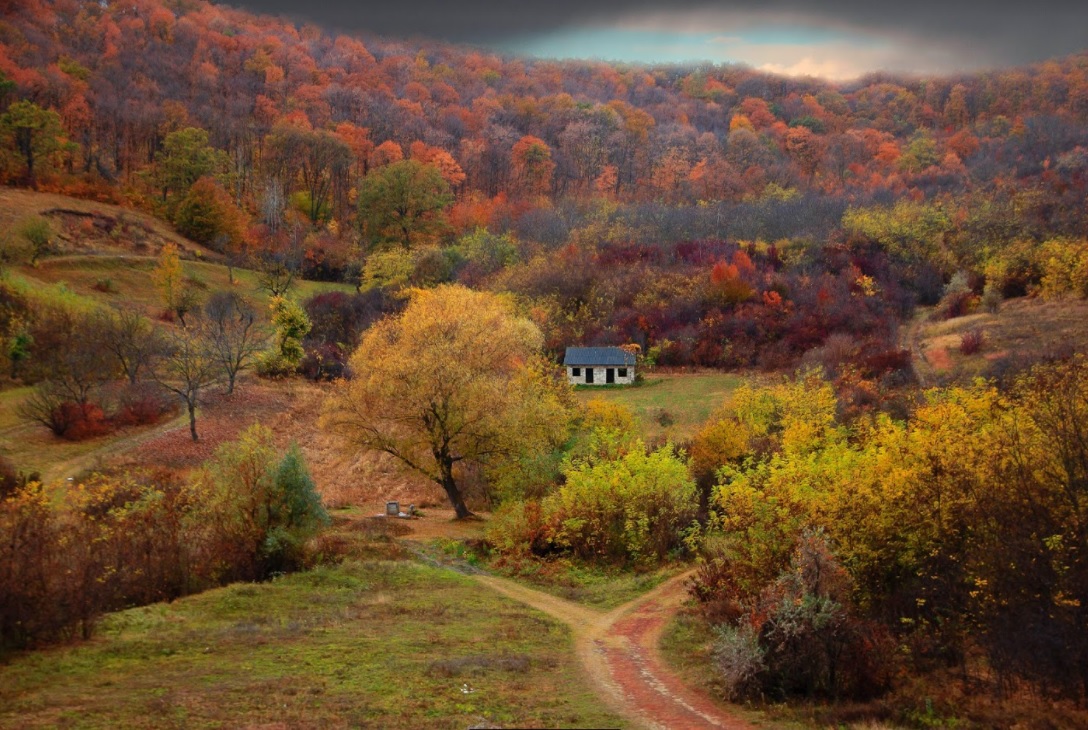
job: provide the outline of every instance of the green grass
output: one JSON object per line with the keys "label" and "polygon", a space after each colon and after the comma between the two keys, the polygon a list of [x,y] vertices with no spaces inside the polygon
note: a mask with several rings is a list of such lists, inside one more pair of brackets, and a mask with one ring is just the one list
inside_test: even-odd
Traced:
{"label": "green grass", "polygon": [[[123,303],[140,307],[150,314],[161,310],[156,289],[151,285],[150,276],[158,261],[153,257],[121,256],[86,256],[44,259],[37,268],[24,267],[19,271],[24,277],[50,283],[64,282],[75,292],[106,303]],[[250,270],[234,269],[235,284],[231,284],[228,269],[223,265],[200,261],[184,260],[183,269],[202,297],[219,290],[231,290],[243,293],[261,307],[268,305],[268,296],[257,289],[257,274]],[[296,280],[290,296],[301,300],[324,291],[354,291],[350,285],[336,283]],[[111,292],[102,292],[95,288],[96,284],[107,279],[111,282]]]}
{"label": "green grass", "polygon": [[650,441],[661,439],[683,440],[690,437],[713,412],[729,404],[733,392],[746,378],[735,374],[712,372],[688,374],[648,374],[643,384],[631,387],[578,389],[576,396],[583,401],[600,398],[628,406],[640,420],[643,437]]}
{"label": "green grass", "polygon": [[38,473],[46,483],[74,476],[88,468],[96,468],[99,458],[117,443],[172,423],[179,423],[183,414],[151,426],[134,426],[83,441],[69,441],[55,436],[44,425],[22,419],[17,406],[34,391],[33,385],[0,390],[0,454],[10,460],[19,471],[29,474]]}
{"label": "green grass", "polygon": [[18,406],[34,389],[30,386],[23,386],[0,391],[0,435],[7,437],[8,430],[17,428],[24,423],[18,414]]}
{"label": "green grass", "polygon": [[486,723],[508,726],[618,726],[621,721],[605,712],[580,675],[567,628],[485,589],[468,577],[406,561],[369,561],[327,567],[261,584],[239,584],[174,602],[133,609],[106,617],[97,638],[88,643],[21,654],[4,666],[0,694],[0,727],[233,727],[270,724],[308,727],[459,728]]}
{"label": "green grass", "polygon": [[666,661],[688,684],[699,687],[713,696],[720,696],[721,691],[712,664],[711,628],[701,617],[685,612],[680,612],[667,624],[661,638],[660,648]]}
{"label": "green grass", "polygon": [[578,564],[568,560],[534,561],[524,561],[518,565],[490,566],[496,571],[507,577],[524,582],[547,593],[578,603],[606,610],[622,605],[648,592],[682,570],[685,566],[664,566],[651,571],[637,572],[618,568],[610,569]]}
{"label": "green grass", "polygon": [[[45,476],[56,466],[90,455],[123,435],[111,434],[96,438],[76,442],[59,439],[42,425],[23,420],[18,413],[18,405],[29,396],[33,390],[29,385],[0,391],[0,454],[10,460],[18,470],[28,473],[36,472]],[[51,474],[57,479],[71,474]]]}

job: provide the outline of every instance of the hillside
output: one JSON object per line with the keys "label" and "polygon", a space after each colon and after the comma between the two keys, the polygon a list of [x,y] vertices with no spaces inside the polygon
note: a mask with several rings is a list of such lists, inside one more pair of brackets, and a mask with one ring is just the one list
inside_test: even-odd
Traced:
{"label": "hillside", "polygon": [[[976,377],[1001,377],[1015,371],[1024,363],[1038,359],[1066,357],[1071,352],[1082,352],[1088,349],[1088,304],[1082,300],[1041,301],[1037,299],[1020,298],[1006,301],[997,313],[979,312],[945,321],[928,321],[929,312],[922,310],[908,329],[916,353],[915,366],[924,381],[931,384],[946,382],[967,382]],[[963,339],[976,333],[982,341],[977,350],[964,352]]]}
{"label": "hillside", "polygon": [[[270,296],[256,285],[256,272],[238,267],[229,272],[218,255],[176,233],[162,221],[130,209],[53,194],[0,187],[0,221],[4,221],[9,245],[20,222],[35,215],[50,220],[55,233],[48,254],[35,265],[13,266],[9,273],[48,298],[54,293],[92,307],[132,310],[152,319],[159,319],[163,309],[160,297],[149,279],[163,245],[173,243],[182,252],[182,274],[204,299],[216,291],[232,291],[252,301],[263,318]],[[82,441],[60,441],[36,423],[28,423],[19,414],[19,405],[31,395],[33,388],[5,378],[0,389],[0,454],[27,471],[40,473],[50,482],[97,468],[112,467],[135,453],[147,453],[156,434],[175,446],[183,442],[184,423],[179,418],[153,428],[135,426],[103,437]],[[292,390],[254,384],[257,395],[224,402],[213,396],[209,401],[209,439],[177,465],[187,467],[195,466],[217,446],[263,416],[292,411]],[[304,299],[321,292],[347,292],[351,287],[329,283],[301,281],[293,287],[294,295]],[[312,426],[301,433],[310,436],[318,432]],[[307,416],[316,421],[316,409]]]}
{"label": "hillside", "polygon": [[165,243],[173,243],[188,257],[202,258],[214,262],[222,258],[206,248],[180,235],[160,219],[128,207],[64,196],[3,186],[0,190],[0,226],[5,232],[4,246],[18,245],[12,239],[19,224],[31,216],[42,216],[54,224],[55,235],[52,246],[54,255],[128,255],[157,256]]}

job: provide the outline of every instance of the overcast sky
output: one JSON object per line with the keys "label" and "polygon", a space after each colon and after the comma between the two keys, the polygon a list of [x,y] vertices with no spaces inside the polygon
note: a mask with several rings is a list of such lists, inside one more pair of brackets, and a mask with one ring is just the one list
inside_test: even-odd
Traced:
{"label": "overcast sky", "polygon": [[913,0],[892,3],[881,0],[608,0],[270,0],[226,0],[230,4],[316,22],[334,30],[371,32],[389,36],[422,37],[486,46],[504,51],[559,58],[595,58],[653,63],[694,61],[737,62],[780,73],[817,75],[842,79],[879,69],[912,72],[945,72],[1014,65],[1065,55],[1088,48],[1088,0]]}

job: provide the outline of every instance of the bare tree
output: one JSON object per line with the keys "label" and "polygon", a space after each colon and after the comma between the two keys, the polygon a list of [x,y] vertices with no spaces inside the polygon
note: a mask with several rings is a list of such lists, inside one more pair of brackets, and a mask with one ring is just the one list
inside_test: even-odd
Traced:
{"label": "bare tree", "polygon": [[134,385],[138,383],[142,371],[146,372],[163,348],[163,338],[161,332],[153,326],[151,322],[134,310],[122,309],[116,312],[102,312],[95,316],[95,330],[101,334],[100,345],[112,355],[130,384]]}
{"label": "bare tree", "polygon": [[154,380],[163,388],[181,398],[187,408],[190,424],[190,431],[193,442],[199,440],[196,424],[196,410],[202,390],[214,382],[219,371],[219,364],[207,333],[205,324],[201,322],[166,333],[164,352],[152,370]]}
{"label": "bare tree", "polygon": [[66,404],[75,404],[56,382],[47,380],[39,383],[29,395],[17,407],[17,413],[22,420],[38,423],[46,427],[55,435],[60,437],[66,434],[80,411],[72,408],[65,408]]}
{"label": "bare tree", "polygon": [[261,219],[272,234],[277,233],[281,224],[286,206],[286,196],[283,184],[278,177],[271,177],[266,180],[259,204]]}
{"label": "bare tree", "polygon": [[252,364],[258,353],[264,349],[267,341],[267,333],[258,320],[256,313],[248,301],[236,293],[223,291],[212,295],[205,306],[206,320],[204,324],[211,349],[221,371],[228,377],[227,395],[233,394],[237,375]]}
{"label": "bare tree", "polygon": [[268,259],[260,263],[257,273],[258,288],[266,292],[273,297],[285,295],[293,285],[297,272],[295,267],[289,262],[273,259]]}
{"label": "bare tree", "polygon": [[38,330],[39,337],[35,345],[39,371],[45,377],[29,398],[19,406],[19,415],[25,419],[41,423],[58,435],[64,435],[74,411],[64,409],[65,404],[75,405],[81,411],[90,404],[99,389],[117,374],[118,369],[111,355],[99,344],[103,338],[95,317],[75,315],[62,309],[46,314]]}

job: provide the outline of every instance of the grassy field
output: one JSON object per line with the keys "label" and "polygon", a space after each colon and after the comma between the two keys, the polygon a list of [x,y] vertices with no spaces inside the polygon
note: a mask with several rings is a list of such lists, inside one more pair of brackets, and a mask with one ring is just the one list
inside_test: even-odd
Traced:
{"label": "grassy field", "polygon": [[[150,274],[158,261],[153,257],[123,256],[97,256],[93,257],[63,257],[43,260],[37,268],[23,267],[18,272],[26,278],[52,284],[63,282],[76,293],[92,297],[100,301],[140,307],[146,314],[157,314],[161,308],[155,288],[150,285]],[[185,260],[182,265],[186,276],[203,297],[220,290],[239,291],[263,308],[268,302],[268,296],[258,289],[255,271],[234,269],[235,284],[231,283],[228,269],[223,265],[201,261]],[[351,285],[297,280],[290,295],[300,300],[324,291],[353,291]]]}
{"label": "grassy field", "polygon": [[[1088,301],[1080,300],[1045,301],[1037,299],[1021,298],[1005,301],[997,314],[981,312],[940,322],[928,321],[929,310],[922,310],[908,329],[909,345],[915,353],[915,366],[924,384],[931,385],[946,381],[966,381],[988,372],[1004,358],[1033,358],[1069,347],[1081,351],[1088,349]],[[972,329],[983,332],[984,343],[979,353],[964,355],[959,351],[963,335]]]}
{"label": "grassy field", "polygon": [[487,590],[466,576],[404,560],[370,560],[293,575],[263,584],[239,584],[181,600],[112,614],[103,622],[99,637],[87,643],[24,654],[5,664],[0,689],[0,727],[307,727],[462,728],[474,725],[618,727],[621,721],[605,712],[580,675],[568,630],[553,620]]}
{"label": "grassy field", "polygon": [[140,429],[127,429],[123,432],[77,442],[57,438],[42,425],[22,420],[17,406],[33,391],[32,387],[19,387],[0,391],[0,455],[6,457],[23,472],[40,474],[48,480],[60,479],[72,474],[63,473],[66,465],[89,457],[113,443],[135,433]]}
{"label": "grassy field", "polygon": [[30,386],[23,386],[0,391],[0,436],[4,435],[11,429],[19,427],[23,422],[18,414],[18,406],[34,389]]}
{"label": "grassy field", "polygon": [[606,610],[622,605],[651,590],[687,567],[685,566],[665,566],[651,571],[639,572],[618,569],[607,570],[587,565],[558,562],[532,564],[530,570],[510,571],[498,569],[500,573],[567,600]]}
{"label": "grassy field", "polygon": [[582,387],[577,390],[577,397],[584,402],[598,397],[628,406],[640,420],[644,440],[655,441],[663,439],[682,440],[690,437],[713,412],[728,405],[734,390],[746,379],[736,374],[714,372],[686,374],[649,374],[641,385],[622,387]]}

